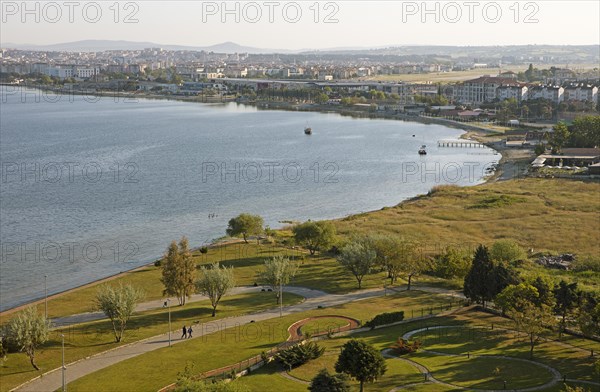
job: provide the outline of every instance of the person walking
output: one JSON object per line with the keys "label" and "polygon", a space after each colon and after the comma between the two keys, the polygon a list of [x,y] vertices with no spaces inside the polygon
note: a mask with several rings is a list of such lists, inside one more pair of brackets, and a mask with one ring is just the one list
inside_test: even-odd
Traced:
{"label": "person walking", "polygon": [[188,338],[192,338],[192,334],[193,330],[192,331],[192,327],[191,324],[187,331],[188,335],[187,339]]}
{"label": "person walking", "polygon": [[185,339],[187,336],[187,330],[185,324],[182,329],[182,335],[181,339]]}

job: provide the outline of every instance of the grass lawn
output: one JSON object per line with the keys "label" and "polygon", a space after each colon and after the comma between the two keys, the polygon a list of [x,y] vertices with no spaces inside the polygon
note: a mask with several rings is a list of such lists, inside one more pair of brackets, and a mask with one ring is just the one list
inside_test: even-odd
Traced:
{"label": "grass lawn", "polygon": [[277,364],[272,363],[259,369],[246,376],[240,378],[235,381],[235,383],[245,386],[251,391],[262,392],[268,390],[286,392],[304,392],[308,391],[307,386],[283,377],[278,374],[280,370]]}
{"label": "grass lawn", "polygon": [[[318,309],[255,323],[251,325],[229,330],[179,344],[170,348],[164,348],[121,362],[68,384],[71,391],[89,391],[94,389],[109,390],[118,388],[130,391],[156,390],[175,381],[178,373],[189,363],[193,363],[198,373],[229,365],[244,360],[269,349],[286,340],[288,336],[287,329],[293,322],[312,316],[337,314],[367,320],[378,314],[392,309],[399,310],[421,309],[426,305],[433,306],[447,303],[446,297],[415,291],[363,300],[325,309]],[[161,368],[160,372],[138,371],[151,368]],[[398,336],[388,337],[386,344],[395,340]],[[249,333],[257,330],[261,333]],[[252,330],[245,334],[246,329]]]}
{"label": "grass lawn", "polygon": [[525,388],[540,385],[552,380],[552,374],[545,368],[529,363],[504,359],[479,357],[475,358],[459,357],[448,357],[425,353],[419,353],[410,358],[429,368],[434,377],[440,380],[465,387],[481,389],[503,389],[503,381],[506,380],[508,389]]}
{"label": "grass lawn", "polygon": [[310,334],[316,334],[335,330],[342,327],[347,326],[350,324],[347,320],[343,320],[338,318],[330,317],[323,317],[325,318],[320,318],[309,321],[301,327],[301,331],[303,335]]}
{"label": "grass lawn", "polygon": [[[198,373],[238,362],[270,348],[287,338],[287,327],[295,321],[315,315],[323,315],[324,311],[347,315],[349,306],[356,308],[356,312],[364,312],[366,318],[382,311],[380,301],[387,298],[379,298],[370,300],[359,301],[339,307],[310,311],[256,323],[251,327],[261,331],[271,331],[260,334],[254,339],[240,339],[244,334],[229,332],[210,335],[205,338],[189,341],[173,347],[161,349],[114,365],[69,384],[70,391],[88,391],[96,389],[110,390],[117,387],[133,391],[157,389],[176,380],[178,372],[189,363],[194,363]],[[433,359],[423,359],[423,353],[409,357],[418,361],[440,361],[435,364],[441,375],[449,382],[463,384],[482,382],[494,384],[493,371],[499,366],[501,375],[512,376],[523,382],[521,369],[528,369],[526,373],[534,372],[533,367],[519,366],[501,360],[496,366],[486,360],[479,362],[461,362],[455,358],[437,356]],[[410,322],[392,327],[363,332],[352,336],[364,340],[381,350],[389,347],[400,336],[409,331],[427,326],[446,325],[492,326],[501,326],[503,319],[478,312],[463,312],[455,315]],[[554,367],[567,377],[583,380],[593,380],[591,360],[587,352],[553,342],[538,345],[535,352],[535,360]],[[528,358],[528,346],[523,338],[511,338],[509,334],[505,340],[492,349],[483,345],[480,352],[473,350],[477,354],[483,353]],[[293,369],[292,373],[300,378],[308,379],[324,365],[330,367],[336,355],[331,354],[304,368]],[[398,383],[404,380],[418,382],[421,377],[414,368],[394,363],[394,369],[399,368],[388,376],[395,377],[390,383]],[[324,341],[331,352],[337,351],[347,336]],[[472,363],[478,363],[477,367],[487,379],[480,379],[481,375],[475,372],[473,378],[469,378]],[[386,297],[396,303],[396,309],[404,309],[402,298]],[[155,367],[160,368],[161,372],[138,371]],[[405,305],[420,298],[404,297]],[[535,373],[539,375],[545,374],[542,368],[535,367]],[[271,385],[265,378],[265,385]],[[282,377],[273,373],[272,377]]]}
{"label": "grass lawn", "polygon": [[[168,331],[168,318],[166,309],[161,309],[141,313],[134,316],[129,322],[124,337],[124,341],[120,343],[115,343],[111,323],[107,320],[81,324],[59,329],[52,332],[50,340],[36,353],[36,362],[43,372],[59,367],[61,362],[61,333],[65,333],[65,359],[67,363],[132,342],[159,335]],[[217,309],[217,319],[239,315],[269,309],[276,307],[274,293],[258,292],[223,298]],[[5,391],[40,374],[32,368],[26,355],[22,353],[11,353],[0,368],[1,381],[0,390]],[[171,307],[172,328],[176,331],[172,334],[173,339],[179,339],[179,328],[183,325],[188,325],[199,322],[203,323],[215,320],[211,315],[212,308],[207,300],[193,303],[189,303],[184,307]],[[284,303],[289,305],[303,301],[303,297],[288,293],[284,298]]]}
{"label": "grass lawn", "polygon": [[[387,373],[375,383],[371,384],[366,384],[365,388],[369,391],[377,391],[386,392],[398,386],[421,382],[423,378],[415,367],[405,362],[394,359],[386,359],[387,369]],[[319,358],[292,370],[289,374],[301,380],[310,381],[322,368],[327,368],[330,373],[336,372],[334,368],[342,345],[350,339],[348,338],[337,338],[335,339],[320,341],[319,344],[325,347],[326,351],[323,356]],[[359,383],[352,381],[353,391],[359,391]]]}
{"label": "grass lawn", "polygon": [[[413,338],[422,340],[426,349],[452,354],[464,354],[468,352],[477,355],[501,355],[525,359],[530,359],[528,341],[525,336],[501,330],[498,328],[514,328],[512,321],[480,312],[455,315],[453,322],[462,322],[469,328],[457,328],[432,330],[414,335]],[[535,347],[533,360],[551,366],[569,378],[590,381],[595,381],[593,374],[593,360],[590,356],[590,348],[597,352],[600,348],[600,343],[590,340],[568,337],[560,342],[552,341],[542,342]],[[557,339],[557,333],[550,331],[544,336],[551,339]],[[442,357],[435,359],[442,362],[450,357]],[[544,369],[540,368],[534,374],[544,373]],[[524,367],[528,366],[521,362],[516,362]],[[440,321],[437,325],[446,325]],[[490,330],[493,323],[495,330]],[[421,362],[419,358],[414,359]]]}

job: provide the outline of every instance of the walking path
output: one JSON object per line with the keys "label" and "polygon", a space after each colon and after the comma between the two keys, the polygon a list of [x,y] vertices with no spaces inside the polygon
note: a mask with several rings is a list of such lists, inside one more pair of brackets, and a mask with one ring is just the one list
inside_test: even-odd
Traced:
{"label": "walking path", "polygon": [[[409,364],[418,370],[424,377],[424,381],[420,383],[413,383],[396,387],[390,390],[390,392],[395,392],[415,386],[429,384],[436,384],[450,388],[454,390],[467,390],[477,392],[502,392],[506,390],[480,389],[466,387],[446,382],[435,378],[427,367],[410,359],[394,355],[392,349],[386,349],[382,351],[382,355],[386,358],[403,361]],[[536,365],[544,368],[552,374],[552,379],[544,384],[525,388],[510,389],[515,392],[533,392],[547,389],[553,387],[562,380],[560,372],[554,368],[539,362],[521,358],[499,355],[471,355],[471,357],[495,358],[507,360],[512,360]],[[408,340],[414,335],[425,331],[448,328],[460,328],[460,326],[433,326],[426,328],[422,328],[410,331],[404,334],[402,338]],[[293,381],[304,384],[310,384],[307,382],[297,378],[285,371],[281,371],[279,375]],[[450,357],[463,356],[460,354],[451,354],[428,350],[421,351],[442,356],[452,356]],[[598,382],[567,379],[568,382],[582,383],[589,385],[600,386]]]}
{"label": "walking path", "polygon": [[[527,388],[511,389],[516,392],[531,392],[543,390],[553,387],[562,380],[560,372],[554,368],[545,364],[535,361],[526,359],[500,355],[476,355],[470,354],[470,357],[493,358],[516,361],[533,364],[544,368],[552,374],[552,379],[544,384]],[[390,355],[391,350],[388,349],[383,352],[385,357],[398,359],[409,363],[417,368],[425,377],[426,381],[432,382],[452,388],[459,389],[467,389],[471,391],[482,392],[500,392],[501,390],[480,389],[468,388],[438,380],[431,373],[427,367],[411,360]],[[438,329],[453,328],[461,328],[461,326],[433,326],[431,327],[418,329],[408,332],[403,335],[403,339],[407,340],[416,334],[426,331]],[[421,350],[424,352],[442,356],[449,356],[451,357],[464,356],[464,354],[452,354],[429,350]],[[569,381],[600,386],[600,384],[592,381],[583,381],[567,379]],[[397,387],[393,392],[400,389],[404,387]]]}
{"label": "walking path", "polygon": [[[52,324],[57,327],[67,326],[69,325],[94,321],[106,318],[104,312],[90,312],[52,319]],[[284,291],[302,296],[306,298],[316,298],[328,294],[323,291],[310,289],[302,287],[291,287],[284,287]],[[137,305],[135,311],[136,313],[163,308],[165,303],[165,299],[159,299],[142,303]],[[237,295],[261,291],[262,287],[247,286],[239,286],[232,289],[228,295]],[[191,303],[206,300],[209,298],[201,294],[194,294],[188,299],[186,303]],[[177,307],[178,303],[171,302],[171,307]]]}
{"label": "walking path", "polygon": [[[169,345],[168,333],[160,335],[126,345],[82,359],[66,365],[66,379],[67,383],[117,363]],[[387,290],[379,288],[369,289],[343,294],[328,294],[322,291],[299,287],[286,287],[285,291],[303,296],[307,299],[300,304],[284,307],[281,315],[287,315],[315,309],[319,306],[324,307],[331,307],[347,303],[386,295]],[[275,318],[280,316],[280,309],[272,309],[267,311],[222,319],[203,324],[195,329],[193,339],[229,328],[246,324]],[[61,369],[57,368],[12,390],[33,392],[54,391],[62,387],[62,374]],[[54,320],[66,323],[72,323],[78,320],[93,320],[98,319],[99,315],[87,313]],[[139,308],[146,310],[160,308],[164,305],[164,299],[142,303]],[[413,286],[413,290],[441,293],[440,289],[423,286]],[[258,287],[242,287],[236,289],[235,293],[249,292],[262,289]],[[192,301],[206,299],[201,296],[195,296]],[[183,340],[172,340],[172,344],[178,344]],[[446,294],[454,294],[454,291],[447,290]],[[178,330],[174,331],[176,337]]]}

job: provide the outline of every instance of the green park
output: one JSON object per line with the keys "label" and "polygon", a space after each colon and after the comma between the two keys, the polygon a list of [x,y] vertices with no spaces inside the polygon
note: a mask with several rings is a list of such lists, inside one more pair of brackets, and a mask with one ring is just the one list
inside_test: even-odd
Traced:
{"label": "green park", "polygon": [[[164,257],[152,264],[1,314],[0,391],[62,390],[63,381],[69,391],[344,391],[600,391],[600,189],[598,183],[566,179],[535,179],[531,178],[489,183],[469,188],[442,186],[395,206],[331,221],[290,222],[276,231],[265,226],[260,215],[238,212],[222,230],[228,235],[208,246],[193,249],[194,239],[178,238],[166,245]],[[182,327],[193,328],[193,335],[182,338]]]}

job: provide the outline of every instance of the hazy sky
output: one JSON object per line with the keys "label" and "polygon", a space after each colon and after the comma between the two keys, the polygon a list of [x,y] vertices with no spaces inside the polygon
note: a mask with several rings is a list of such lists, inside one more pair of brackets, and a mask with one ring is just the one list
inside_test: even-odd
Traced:
{"label": "hazy sky", "polygon": [[265,48],[288,49],[430,44],[441,45],[565,44],[600,44],[600,0],[582,1],[426,1],[257,1],[253,2],[219,1],[90,1],[58,0],[54,2],[25,1],[26,11],[22,1],[1,1],[2,16],[0,43],[47,44],[92,39],[148,41],[164,44],[174,44],[202,46],[231,41],[244,45]]}

